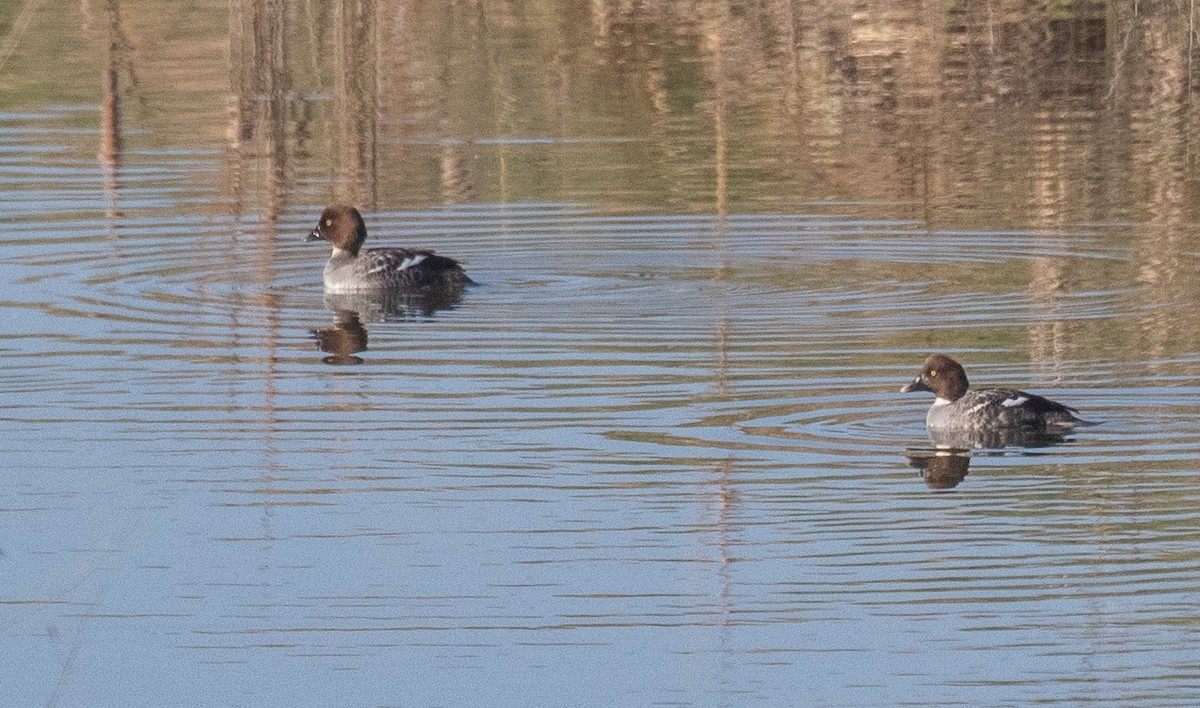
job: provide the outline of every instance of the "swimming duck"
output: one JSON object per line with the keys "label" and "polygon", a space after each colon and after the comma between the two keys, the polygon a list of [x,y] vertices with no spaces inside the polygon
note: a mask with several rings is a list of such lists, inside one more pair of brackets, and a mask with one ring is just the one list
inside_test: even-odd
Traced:
{"label": "swimming duck", "polygon": [[980,431],[1019,428],[1038,430],[1069,429],[1076,426],[1097,424],[1077,417],[1076,409],[1041,396],[1014,389],[987,388],[970,391],[965,370],[957,361],[943,354],[933,354],[926,359],[921,373],[900,392],[925,391],[934,393],[936,398],[926,417],[927,428],[931,431]]}
{"label": "swimming duck", "polygon": [[332,254],[324,269],[323,275],[325,290],[336,293],[400,289],[410,292],[456,290],[474,282],[466,275],[458,261],[426,249],[388,248],[361,249],[367,237],[365,223],[359,211],[353,206],[338,204],[325,208],[316,227],[306,240],[324,240],[332,244]]}

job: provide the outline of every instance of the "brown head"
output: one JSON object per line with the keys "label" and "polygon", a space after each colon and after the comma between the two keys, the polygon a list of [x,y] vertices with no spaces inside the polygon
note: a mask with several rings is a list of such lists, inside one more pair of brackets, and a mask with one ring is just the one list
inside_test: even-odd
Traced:
{"label": "brown head", "polygon": [[329,242],[336,248],[346,252],[353,256],[357,255],[367,237],[366,227],[360,212],[353,206],[338,204],[326,207],[322,213],[317,226],[308,236],[307,241],[324,240]]}
{"label": "brown head", "polygon": [[901,392],[926,391],[932,392],[939,398],[952,402],[964,396],[968,389],[968,379],[962,366],[950,357],[942,354],[933,354],[926,359],[921,374],[901,389]]}

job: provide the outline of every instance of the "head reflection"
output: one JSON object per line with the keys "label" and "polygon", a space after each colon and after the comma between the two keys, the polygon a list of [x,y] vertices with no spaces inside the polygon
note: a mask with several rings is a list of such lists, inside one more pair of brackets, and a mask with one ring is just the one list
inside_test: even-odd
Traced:
{"label": "head reflection", "polygon": [[321,360],[329,365],[355,365],[364,363],[364,359],[356,355],[367,349],[368,332],[364,322],[388,322],[400,320],[429,318],[439,311],[451,309],[461,300],[461,290],[456,292],[437,292],[411,293],[385,291],[348,293],[325,293],[325,305],[336,314],[332,326],[309,330],[320,350],[329,354]]}
{"label": "head reflection", "polygon": [[954,488],[967,476],[970,462],[970,454],[964,450],[920,450],[910,449],[904,451],[910,466],[919,470],[921,477],[930,489],[943,490]]}
{"label": "head reflection", "polygon": [[368,338],[366,328],[362,325],[357,312],[346,310],[337,310],[335,316],[334,326],[309,330],[317,341],[318,349],[329,354],[321,360],[325,363],[332,365],[354,365],[363,363],[363,359],[355,355],[366,349]]}

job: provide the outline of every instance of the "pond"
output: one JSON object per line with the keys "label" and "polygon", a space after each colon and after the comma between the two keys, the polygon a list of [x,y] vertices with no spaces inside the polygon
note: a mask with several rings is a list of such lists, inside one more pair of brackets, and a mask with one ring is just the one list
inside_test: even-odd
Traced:
{"label": "pond", "polygon": [[[84,2],[61,7],[28,0],[0,12],[0,282],[0,346],[9,364],[0,377],[0,633],[7,651],[2,693],[12,705],[797,705],[1104,703],[1193,705],[1200,700],[1200,280],[1200,112],[1194,99],[1200,76],[1185,7],[1080,3],[1060,8],[850,7],[837,3],[414,2]],[[925,432],[929,394],[900,394],[932,351],[956,356],[976,386],[1020,387],[1065,402],[1101,424],[1052,440],[1019,440],[947,454]],[[375,245],[426,246],[461,260],[477,284],[450,301],[334,296],[321,287],[328,245],[304,241],[327,203],[360,207]]]}

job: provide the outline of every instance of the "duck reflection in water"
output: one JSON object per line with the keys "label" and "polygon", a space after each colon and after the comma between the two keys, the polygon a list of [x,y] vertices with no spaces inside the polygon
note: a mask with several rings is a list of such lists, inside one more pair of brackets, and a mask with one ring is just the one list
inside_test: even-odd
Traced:
{"label": "duck reflection in water", "polygon": [[330,365],[351,365],[365,363],[357,354],[367,349],[368,331],[363,322],[387,322],[399,320],[429,318],[439,311],[452,309],[461,299],[462,289],[453,289],[410,293],[392,290],[352,293],[325,293],[325,305],[336,314],[333,326],[309,330],[314,337],[320,350],[330,355],[321,360]]}
{"label": "duck reflection in water", "polygon": [[920,470],[921,477],[931,489],[944,490],[953,488],[967,476],[972,454],[987,456],[1011,454],[1020,454],[1026,450],[1049,447],[1066,441],[1067,430],[1036,430],[1025,428],[1009,428],[989,430],[928,430],[933,447],[911,447],[904,450],[910,466]]}
{"label": "duck reflection in water", "polygon": [[340,293],[326,292],[324,298],[327,308],[335,312],[347,311],[356,313],[365,322],[386,322],[402,320],[429,319],[441,311],[454,309],[462,299],[463,288],[438,288],[417,292],[413,292],[397,289]]}

